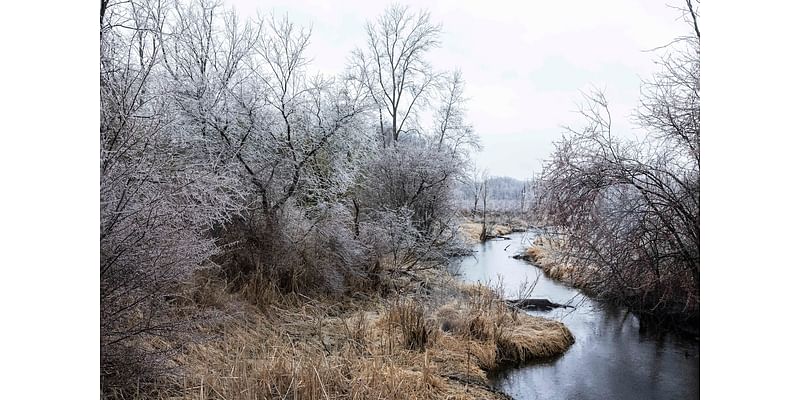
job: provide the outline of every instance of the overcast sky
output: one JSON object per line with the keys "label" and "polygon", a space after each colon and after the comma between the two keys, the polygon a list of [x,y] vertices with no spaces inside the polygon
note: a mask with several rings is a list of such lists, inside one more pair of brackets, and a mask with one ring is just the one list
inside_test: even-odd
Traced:
{"label": "overcast sky", "polygon": [[[466,93],[469,98],[468,115],[485,148],[475,157],[479,166],[488,168],[491,175],[503,175],[523,179],[530,177],[552,151],[552,142],[562,136],[563,125],[580,126],[582,121],[574,112],[582,98],[580,92],[596,87],[604,89],[612,111],[613,128],[621,135],[635,135],[630,116],[638,101],[640,80],[655,71],[655,53],[644,51],[665,44],[677,36],[689,33],[679,11],[669,7],[679,5],[675,0],[551,1],[405,1],[413,10],[428,9],[433,21],[443,24],[442,46],[430,53],[429,61],[439,70],[461,69],[466,83]],[[336,74],[343,70],[351,50],[366,43],[365,23],[376,19],[392,1],[227,0],[243,17],[256,16],[257,12],[287,14],[292,22],[313,27],[309,55],[313,60],[312,67],[326,74]]]}

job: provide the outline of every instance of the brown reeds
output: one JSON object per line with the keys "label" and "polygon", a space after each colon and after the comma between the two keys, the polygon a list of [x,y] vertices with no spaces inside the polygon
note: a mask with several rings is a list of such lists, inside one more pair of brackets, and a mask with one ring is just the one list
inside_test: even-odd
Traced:
{"label": "brown reeds", "polygon": [[204,399],[420,399],[437,398],[468,399],[505,398],[490,385],[486,372],[510,365],[547,358],[565,352],[573,341],[572,335],[561,323],[527,315],[508,308],[492,289],[485,286],[458,284],[437,271],[426,278],[450,295],[450,300],[442,302],[441,293],[434,297],[408,293],[343,302],[339,299],[310,299],[304,296],[271,292],[255,297],[247,290],[230,294],[222,283],[204,275],[187,298],[196,300],[196,309],[224,315],[216,319],[202,319],[196,334],[205,339],[193,341],[173,360],[177,373],[163,381],[159,393],[144,395],[140,398]]}
{"label": "brown reeds", "polygon": [[540,268],[544,273],[548,277],[578,288],[586,288],[589,276],[595,271],[591,269],[580,270],[566,260],[562,254],[561,249],[565,244],[563,240],[556,240],[549,238],[545,238],[540,236],[526,249],[526,253],[532,262]]}

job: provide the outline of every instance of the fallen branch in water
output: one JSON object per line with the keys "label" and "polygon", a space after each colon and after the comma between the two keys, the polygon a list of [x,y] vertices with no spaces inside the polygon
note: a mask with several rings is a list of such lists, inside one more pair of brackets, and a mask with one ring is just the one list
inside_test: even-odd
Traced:
{"label": "fallen branch in water", "polygon": [[548,299],[539,299],[531,298],[529,299],[522,299],[506,300],[506,302],[509,306],[526,310],[544,311],[548,311],[554,308],[575,308],[574,306],[561,304],[552,302]]}

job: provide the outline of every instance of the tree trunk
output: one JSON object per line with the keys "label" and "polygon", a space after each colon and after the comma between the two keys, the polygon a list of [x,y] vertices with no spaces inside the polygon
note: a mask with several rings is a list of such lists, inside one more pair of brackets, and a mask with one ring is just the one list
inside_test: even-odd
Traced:
{"label": "tree trunk", "polygon": [[360,234],[359,227],[359,222],[360,208],[358,202],[356,198],[353,198],[352,200],[354,208],[354,237],[358,238]]}

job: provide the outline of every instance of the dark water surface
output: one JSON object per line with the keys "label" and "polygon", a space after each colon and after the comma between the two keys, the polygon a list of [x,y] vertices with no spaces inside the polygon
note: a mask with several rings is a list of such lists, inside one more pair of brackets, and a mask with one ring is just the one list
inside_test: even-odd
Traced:
{"label": "dark water surface", "polygon": [[525,281],[532,283],[538,279],[530,297],[547,298],[554,302],[575,305],[576,309],[561,309],[528,313],[562,321],[575,336],[576,343],[562,356],[552,361],[506,371],[497,376],[494,381],[497,387],[517,399],[699,399],[700,375],[700,354],[699,341],[682,338],[670,333],[640,333],[638,318],[622,309],[611,307],[583,296],[579,291],[556,282],[544,276],[539,269],[526,262],[510,258],[534,237],[534,232],[511,234],[512,240],[496,240],[476,245],[474,257],[467,257],[460,261],[460,272],[464,281],[496,283],[502,280],[506,298],[518,298],[520,284]]}

